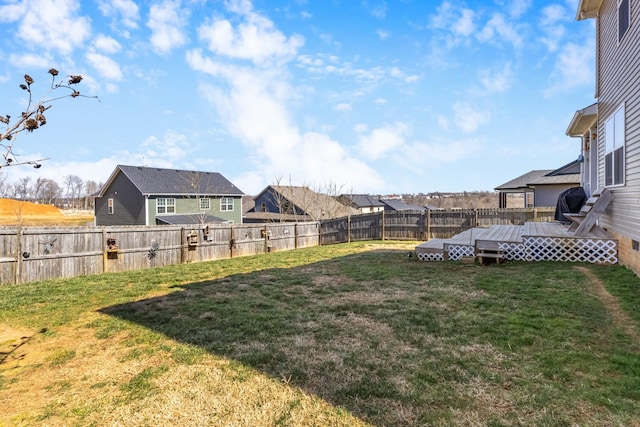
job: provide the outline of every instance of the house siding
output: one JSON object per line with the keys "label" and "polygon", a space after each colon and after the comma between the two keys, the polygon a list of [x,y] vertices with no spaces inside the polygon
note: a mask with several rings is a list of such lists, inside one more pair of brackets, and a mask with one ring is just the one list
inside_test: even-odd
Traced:
{"label": "house siding", "polygon": [[[145,225],[145,219],[144,198],[140,192],[123,173],[119,173],[114,179],[104,196],[95,198],[95,211],[96,225],[100,226],[121,225]],[[108,214],[108,199],[114,199],[114,214]]]}
{"label": "house siding", "polygon": [[[211,209],[203,211],[199,210],[199,199],[195,197],[163,196],[154,196],[149,198],[149,224],[156,224],[156,200],[159,198],[172,198],[176,199],[176,210],[175,214],[190,215],[197,217],[200,213],[215,216],[228,221],[232,221],[238,224],[242,223],[242,202],[241,197],[233,196],[198,196],[201,198],[209,198],[211,201]],[[230,197],[234,199],[234,211],[220,211],[220,202],[223,197]],[[170,214],[160,214],[163,215],[172,215]]]}
{"label": "house siding", "polygon": [[[623,39],[618,43],[617,1],[613,0],[603,1],[598,20],[597,31],[597,57],[598,117],[598,183],[600,188],[604,187],[605,123],[620,106],[625,105],[625,182],[623,186],[612,187],[614,199],[600,221],[600,225],[607,229],[622,239],[640,241],[640,199],[638,195],[640,191],[640,80],[637,73],[640,68],[640,0],[631,0],[631,23]],[[624,251],[620,258],[622,263],[633,264],[634,261],[625,262]]]}
{"label": "house siding", "polygon": [[559,195],[564,191],[573,186],[561,185],[545,185],[543,186],[536,186],[534,192],[534,207],[556,207],[557,205]]}

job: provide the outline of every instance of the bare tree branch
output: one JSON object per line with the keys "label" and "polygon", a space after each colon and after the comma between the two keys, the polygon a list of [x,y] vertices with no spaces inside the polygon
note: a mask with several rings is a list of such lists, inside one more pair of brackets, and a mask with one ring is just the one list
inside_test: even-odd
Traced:
{"label": "bare tree branch", "polygon": [[[28,93],[28,101],[26,110],[20,114],[17,120],[13,122],[10,115],[0,116],[0,122],[7,126],[5,130],[0,133],[0,147],[4,148],[3,160],[0,164],[0,169],[4,167],[23,165],[31,165],[35,168],[41,167],[41,162],[48,159],[19,161],[14,151],[14,144],[18,135],[23,132],[31,133],[48,123],[44,113],[52,107],[52,103],[61,99],[69,97],[71,98],[82,97],[99,99],[97,96],[87,96],[83,95],[74,87],[82,81],[82,76],[78,75],[72,75],[66,76],[66,79],[58,79],[59,72],[53,68],[48,71],[52,78],[49,92],[35,104],[33,98],[32,86],[35,82],[33,78],[27,74],[24,75],[24,83],[20,84],[20,88]],[[50,97],[46,97],[58,90],[65,90],[69,92],[60,96]]]}

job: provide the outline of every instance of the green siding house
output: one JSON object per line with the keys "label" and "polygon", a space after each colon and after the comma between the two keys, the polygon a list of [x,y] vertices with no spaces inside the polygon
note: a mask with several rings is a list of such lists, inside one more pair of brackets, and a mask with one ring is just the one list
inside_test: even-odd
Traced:
{"label": "green siding house", "polygon": [[242,223],[242,207],[241,200],[244,193],[219,173],[134,166],[118,165],[113,172],[97,196],[95,204],[95,225],[147,225],[170,224],[205,224],[219,222]]}

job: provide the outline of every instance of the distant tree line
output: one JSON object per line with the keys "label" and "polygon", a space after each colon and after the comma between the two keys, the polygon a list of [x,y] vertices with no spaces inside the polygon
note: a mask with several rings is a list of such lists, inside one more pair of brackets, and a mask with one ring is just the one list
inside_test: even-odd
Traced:
{"label": "distant tree line", "polygon": [[59,183],[52,179],[46,178],[40,178],[34,179],[28,176],[21,178],[14,182],[7,181],[5,174],[0,171],[0,198],[7,198],[45,204],[50,204],[62,209],[70,209],[93,210],[93,195],[99,191],[103,184],[90,180],[85,181],[77,175],[67,175],[63,177],[63,182]]}

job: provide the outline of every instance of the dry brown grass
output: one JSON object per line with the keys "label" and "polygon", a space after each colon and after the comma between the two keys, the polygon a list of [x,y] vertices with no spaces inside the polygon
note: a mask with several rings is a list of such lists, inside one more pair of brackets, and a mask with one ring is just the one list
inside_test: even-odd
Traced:
{"label": "dry brown grass", "polygon": [[94,217],[92,213],[84,211],[76,212],[68,212],[62,211],[54,206],[27,202],[11,199],[0,198],[0,226],[85,226],[89,223],[93,223]]}

